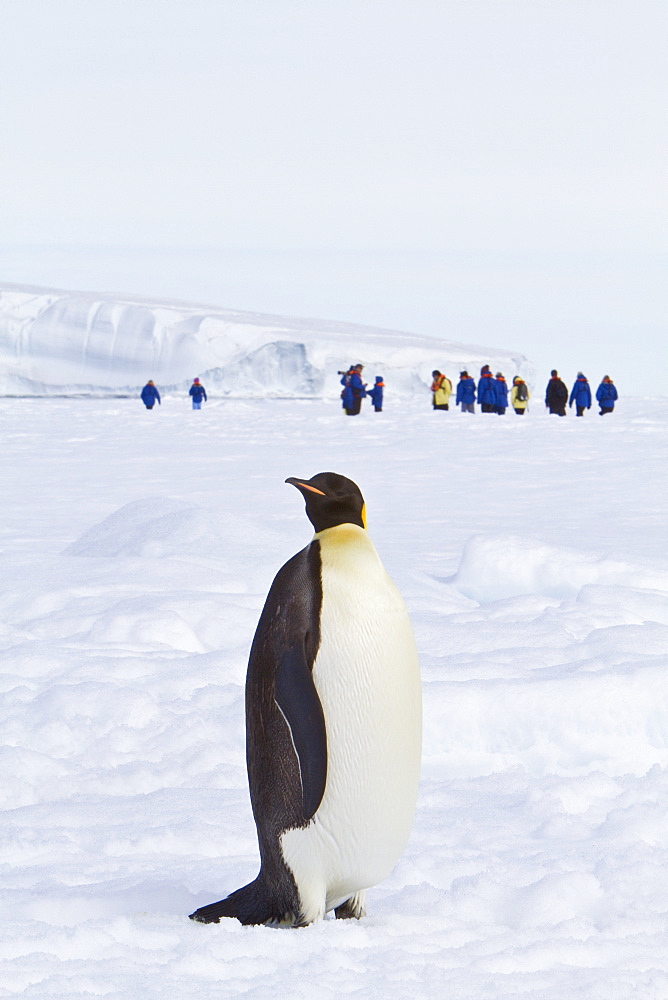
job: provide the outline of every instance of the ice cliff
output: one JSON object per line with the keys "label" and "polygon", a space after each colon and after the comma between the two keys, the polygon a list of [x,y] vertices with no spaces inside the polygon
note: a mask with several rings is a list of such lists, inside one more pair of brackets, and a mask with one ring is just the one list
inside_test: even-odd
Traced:
{"label": "ice cliff", "polygon": [[532,370],[523,355],[414,334],[345,323],[291,318],[222,309],[218,307],[117,295],[49,289],[0,283],[0,396],[118,396],[135,395],[150,377],[164,393],[185,391],[197,374],[212,395],[232,397],[334,397],[340,393],[338,370],[357,362],[365,364],[364,380],[371,382],[380,374],[398,395],[424,393],[434,367],[446,373],[454,383],[463,367],[476,377],[483,363],[503,372],[508,379],[519,372],[532,383]]}

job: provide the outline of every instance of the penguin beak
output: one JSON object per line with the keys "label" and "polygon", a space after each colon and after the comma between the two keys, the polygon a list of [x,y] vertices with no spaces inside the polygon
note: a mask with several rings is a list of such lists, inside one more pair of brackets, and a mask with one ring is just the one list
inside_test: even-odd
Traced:
{"label": "penguin beak", "polygon": [[285,482],[294,486],[301,490],[306,490],[322,496],[326,496],[326,494],[316,488],[293,477],[291,477],[287,479],[286,478]]}

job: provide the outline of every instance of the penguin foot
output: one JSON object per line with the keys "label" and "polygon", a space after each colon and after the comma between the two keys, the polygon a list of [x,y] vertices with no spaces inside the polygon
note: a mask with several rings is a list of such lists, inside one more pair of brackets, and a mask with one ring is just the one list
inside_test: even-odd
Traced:
{"label": "penguin foot", "polygon": [[225,914],[216,915],[213,911],[216,904],[212,904],[211,906],[203,907],[188,915],[190,920],[202,923],[210,923],[219,922],[221,917]]}
{"label": "penguin foot", "polygon": [[259,876],[252,883],[237,890],[224,899],[199,908],[189,916],[192,920],[202,923],[217,923],[224,917],[237,918],[242,924],[262,924],[271,919],[273,915],[267,904],[267,900],[264,883]]}
{"label": "penguin foot", "polygon": [[[217,902],[201,907],[189,915],[189,919],[201,923],[218,923],[224,917],[236,918],[244,922],[240,910],[238,903],[238,896],[235,900],[236,893],[226,898]],[[259,920],[256,922],[263,922]]]}
{"label": "penguin foot", "polygon": [[285,922],[294,924],[293,914],[297,908],[288,898],[277,898],[276,894],[270,892],[261,872],[253,882],[237,890],[224,899],[202,907],[189,915],[191,920],[202,923],[217,923],[224,917],[237,918],[243,925],[278,924]]}
{"label": "penguin foot", "polygon": [[365,898],[365,890],[361,890],[352,896],[342,904],[335,908],[335,915],[337,919],[360,919],[366,915]]}

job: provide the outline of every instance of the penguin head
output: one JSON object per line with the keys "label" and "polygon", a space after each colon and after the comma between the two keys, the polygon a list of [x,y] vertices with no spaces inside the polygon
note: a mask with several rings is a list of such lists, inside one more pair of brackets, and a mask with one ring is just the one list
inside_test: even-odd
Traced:
{"label": "penguin head", "polygon": [[341,475],[329,472],[315,474],[311,479],[289,478],[285,481],[299,489],[305,499],[306,513],[316,532],[347,523],[351,523],[366,528],[364,499],[358,486],[351,480]]}

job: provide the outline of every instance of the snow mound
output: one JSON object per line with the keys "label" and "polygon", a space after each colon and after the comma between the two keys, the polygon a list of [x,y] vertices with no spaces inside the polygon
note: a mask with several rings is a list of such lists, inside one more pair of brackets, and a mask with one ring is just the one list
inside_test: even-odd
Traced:
{"label": "snow mound", "polygon": [[630,563],[603,558],[585,552],[554,547],[528,538],[510,535],[477,535],[466,541],[457,572],[451,582],[466,596],[482,604],[519,596],[533,594],[562,599],[576,596],[583,587],[589,584],[625,586],[668,590],[668,574],[634,566]]}
{"label": "snow mound", "polygon": [[[146,418],[139,401],[1,400],[4,458],[12,476],[0,497],[0,689],[2,693],[0,917],[3,929],[1,997],[215,1000],[265,1000],[269,991],[299,999],[340,997],[574,1000],[664,1000],[668,993],[665,958],[668,770],[668,579],[666,524],[665,402],[657,400],[622,406],[611,424],[592,419],[483,420],[455,412],[432,419],[427,392],[422,406],[387,405],[380,421],[367,410],[350,422],[327,400],[279,406],[246,400],[192,414],[187,402]],[[257,840],[246,774],[244,689],[248,652],[273,574],[312,535],[300,497],[283,482],[287,474],[334,468],[359,482],[370,505],[373,543],[408,603],[420,657],[424,689],[424,759],[416,819],[407,849],[390,876],[369,892],[369,915],[362,921],[329,920],[291,933],[229,921],[208,927],[188,921],[187,913],[251,880],[258,871]],[[556,468],[570,484],[571,494],[554,488]],[[485,468],[484,488],[471,488],[473,471]]]}
{"label": "snow mound", "polygon": [[130,502],[91,528],[64,550],[66,555],[93,557],[132,557],[158,559],[177,557],[217,559],[227,562],[233,557],[247,558],[249,550],[258,550],[268,543],[275,543],[275,534],[239,517],[227,514],[223,522],[212,512],[186,502],[163,497],[150,497]]}
{"label": "snow mound", "polygon": [[532,384],[534,374],[523,355],[372,327],[233,311],[209,306],[0,284],[0,394],[14,396],[135,396],[150,377],[163,392],[185,391],[196,374],[202,378],[210,392],[229,397],[335,397],[341,392],[337,372],[358,361],[364,362],[369,380],[381,373],[398,395],[424,394],[436,366],[454,381],[463,366],[475,373],[485,363],[511,376],[519,372]]}

